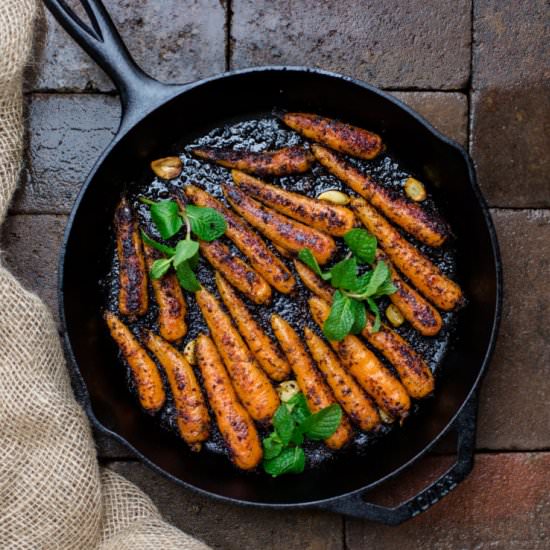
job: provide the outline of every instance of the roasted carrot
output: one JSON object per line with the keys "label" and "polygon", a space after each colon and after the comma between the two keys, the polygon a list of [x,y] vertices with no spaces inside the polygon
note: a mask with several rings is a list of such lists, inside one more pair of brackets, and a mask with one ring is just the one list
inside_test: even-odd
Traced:
{"label": "roasted carrot", "polygon": [[352,420],[364,431],[369,431],[379,426],[381,421],[376,407],[351,375],[342,367],[337,357],[325,341],[316,334],[307,326],[304,330],[305,340],[312,356],[320,370],[323,374],[335,397]]}
{"label": "roasted carrot", "polygon": [[[401,382],[390,373],[377,358],[356,336],[348,335],[341,341],[330,341],[331,346],[338,354],[343,364],[375,401],[380,408],[390,416],[396,418],[405,418],[410,408],[410,397]],[[329,304],[317,297],[312,297],[309,301],[309,306],[314,320],[321,328],[329,314],[330,308]]]}
{"label": "roasted carrot", "polygon": [[241,401],[254,420],[265,423],[270,421],[279,404],[279,399],[277,394],[266,375],[261,369],[247,346],[216,298],[208,290],[202,289],[195,294],[197,301],[203,316],[210,330],[212,337],[230,375],[237,393]]}
{"label": "roasted carrot", "polygon": [[384,261],[390,269],[392,283],[397,289],[395,293],[389,295],[389,298],[413,327],[424,336],[434,336],[441,330],[443,323],[441,316],[438,311],[417,292],[411,286],[406,283],[395,269],[387,256],[382,250],[378,249],[376,257],[378,261]]}
{"label": "roasted carrot", "polygon": [[[313,414],[336,402],[331,390],[326,384],[321,375],[316,369],[301,340],[292,327],[279,315],[273,314],[271,320],[273,329],[290,364],[299,387],[306,399],[308,406]],[[334,434],[325,440],[326,445],[333,449],[339,449],[351,439],[353,432],[347,416],[343,415],[341,423]]]}
{"label": "roasted carrot", "polygon": [[315,294],[327,302],[332,302],[334,290],[335,289],[318,277],[312,270],[299,260],[294,260],[294,264],[300,278],[306,287]]}
{"label": "roasted carrot", "polygon": [[189,185],[185,189],[186,196],[192,201],[199,206],[214,208],[223,215],[227,223],[226,235],[249,260],[252,267],[272,286],[278,291],[286,294],[291,292],[295,285],[295,279],[285,265],[267,246],[261,237],[257,235],[250,226],[210,194],[195,186]]}
{"label": "roasted carrot", "polygon": [[209,437],[210,420],[205,400],[193,370],[183,354],[163,339],[152,332],[148,330],[144,341],[149,350],[155,355],[165,371],[173,398],[176,412],[176,421],[180,435],[194,451],[199,451],[202,443]]}
{"label": "roasted carrot", "polygon": [[[360,334],[391,363],[397,371],[403,384],[411,396],[415,398],[421,398],[431,393],[434,387],[434,381],[432,373],[425,361],[403,337],[386,325],[382,323],[378,332],[372,332],[374,324],[374,318],[371,314],[367,314],[365,327]],[[331,303],[334,290],[302,263],[295,261],[297,270],[306,287],[327,303]]]}
{"label": "roasted carrot", "polygon": [[290,367],[287,361],[277,346],[259,325],[245,305],[228,282],[217,271],[216,276],[216,284],[221,297],[226,307],[229,311],[240,333],[243,337],[258,362],[265,372],[275,381],[281,381],[287,378],[290,372]]}
{"label": "roasted carrot", "polygon": [[165,392],[162,380],[156,365],[126,325],[112,312],[105,312],[105,320],[110,331],[111,336],[118,346],[132,373],[141,406],[148,412],[153,413],[159,410],[163,405],[165,401]]}
{"label": "roasted carrot", "polygon": [[[181,287],[174,273],[168,273],[159,279],[150,278],[158,307],[158,319],[160,335],[167,341],[176,342],[180,341],[187,332],[187,327],[185,319],[187,308]],[[151,247],[143,243],[143,248],[148,270],[150,271],[155,261],[164,257],[162,253]]]}
{"label": "roasted carrot", "polygon": [[259,435],[250,416],[239,401],[215,345],[209,337],[203,334],[198,336],[196,343],[196,351],[199,368],[201,372],[208,399],[216,418],[221,434],[229,449],[233,461],[238,468],[248,470],[255,468],[260,462],[263,456]]}
{"label": "roasted carrot", "polygon": [[355,168],[341,157],[328,149],[314,144],[312,149],[318,161],[333,174],[366,199],[392,221],[419,240],[433,247],[440,246],[447,238],[449,234],[448,227],[435,214],[430,214],[418,204],[381,185],[368,175]]}
{"label": "roasted carrot", "polygon": [[374,158],[383,150],[383,144],[380,136],[372,132],[332,119],[306,113],[286,113],[281,116],[284,123],[305,137],[326,145],[338,151],[367,160]]}
{"label": "roasted carrot", "polygon": [[355,219],[352,211],[347,208],[318,200],[296,193],[284,190],[280,187],[266,183],[254,177],[237,170],[232,170],[232,177],[242,191],[263,203],[263,204],[307,225],[334,236],[342,236],[354,227]]}
{"label": "roasted carrot", "polygon": [[232,168],[263,176],[282,176],[297,173],[302,173],[309,170],[314,160],[313,155],[302,146],[290,146],[278,150],[257,152],[237,150],[226,148],[212,148],[206,147],[194,148],[190,151],[199,158],[211,161],[228,168]]}
{"label": "roasted carrot", "polygon": [[226,245],[219,241],[208,242],[200,241],[200,252],[207,260],[211,264],[214,269],[218,270],[240,291],[248,298],[259,305],[267,302],[271,299],[272,293],[271,288],[265,279],[238,257],[233,254]]}
{"label": "roasted carrot", "polygon": [[319,263],[324,264],[331,258],[336,249],[336,244],[331,237],[315,229],[293,220],[269,208],[265,207],[247,195],[235,186],[223,186],[224,192],[232,207],[245,219],[276,244],[295,254],[305,248],[309,248]]}
{"label": "roasted carrot", "polygon": [[115,210],[114,223],[116,233],[117,253],[119,265],[119,287],[118,306],[121,314],[129,316],[140,316],[146,313],[148,306],[147,279],[145,264],[137,222],[127,199],[123,197]]}
{"label": "roasted carrot", "polygon": [[463,295],[459,286],[447,277],[429,260],[412,245],[401,236],[397,230],[393,227],[370,205],[365,200],[355,199],[351,204],[358,217],[365,226],[378,240],[379,244],[394,265],[404,274],[418,290],[436,306],[444,310],[450,310],[457,306],[463,299]]}

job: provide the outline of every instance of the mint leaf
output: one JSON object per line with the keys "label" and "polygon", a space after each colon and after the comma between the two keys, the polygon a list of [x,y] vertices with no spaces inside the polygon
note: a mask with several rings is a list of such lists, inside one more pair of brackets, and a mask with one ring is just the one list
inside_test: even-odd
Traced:
{"label": "mint leaf", "polygon": [[292,417],[298,425],[302,423],[305,419],[311,415],[311,413],[308,407],[306,399],[303,393],[299,392],[287,401],[287,407],[290,411]]}
{"label": "mint leaf", "polygon": [[370,264],[374,262],[377,245],[377,239],[366,230],[358,228],[354,228],[345,234],[343,238],[346,244],[353,253],[356,258],[361,262]]}
{"label": "mint leaf", "polygon": [[331,277],[331,283],[333,287],[348,290],[355,286],[357,279],[357,261],[354,257],[349,259],[344,259],[333,266],[330,271]]}
{"label": "mint leaf", "polygon": [[262,441],[264,453],[264,459],[267,460],[274,458],[280,454],[283,448],[283,444],[275,433],[273,433]]}
{"label": "mint leaf", "polygon": [[355,282],[349,290],[350,291],[355,294],[364,294],[365,291],[372,277],[373,270],[367,272],[356,278]]}
{"label": "mint leaf", "polygon": [[376,294],[380,286],[384,284],[390,276],[390,272],[388,267],[382,260],[376,264],[369,282],[365,290],[365,294],[368,296],[372,296]]}
{"label": "mint leaf", "polygon": [[169,269],[171,265],[172,261],[170,258],[165,258],[163,259],[157,259],[153,264],[150,271],[150,275],[152,279],[160,279]]}
{"label": "mint leaf", "polygon": [[305,465],[305,455],[303,450],[299,447],[284,448],[279,455],[274,458],[262,461],[265,472],[275,477],[287,473],[299,473],[303,472]]}
{"label": "mint leaf", "polygon": [[215,209],[208,207],[201,207],[193,205],[187,205],[185,211],[191,226],[192,231],[202,240],[210,242],[222,236],[226,232],[227,224],[223,216]]}
{"label": "mint leaf", "polygon": [[298,254],[298,258],[312,270],[316,274],[324,280],[329,280],[331,277],[331,272],[323,273],[315,257],[310,249],[304,247]]}
{"label": "mint leaf", "polygon": [[177,266],[176,271],[177,277],[180,284],[184,289],[190,292],[195,292],[201,289],[201,286],[194,273],[190,266],[188,261],[184,261]]}
{"label": "mint leaf", "polygon": [[150,205],[150,211],[152,219],[163,239],[168,239],[175,235],[180,230],[183,225],[183,221],[180,215],[179,205],[174,200],[164,200]]}
{"label": "mint leaf", "polygon": [[290,441],[293,433],[296,426],[296,424],[287,407],[285,404],[281,404],[277,409],[273,417],[272,423],[275,430],[282,443],[286,446]]}
{"label": "mint leaf", "polygon": [[350,334],[357,334],[361,333],[364,328],[366,324],[366,313],[365,308],[363,303],[357,300],[351,299],[354,313],[354,321],[353,325],[350,330]]}
{"label": "mint leaf", "polygon": [[199,262],[199,254],[197,251],[197,253],[190,258],[189,258],[188,262],[190,266],[193,270],[196,270],[198,266]]}
{"label": "mint leaf", "polygon": [[175,248],[165,245],[156,241],[151,238],[141,229],[141,236],[144,243],[153,248],[161,252],[162,252],[168,256],[172,256],[176,253]]}
{"label": "mint leaf", "polygon": [[340,341],[349,333],[355,322],[354,307],[351,299],[338,290],[334,295],[331,309],[328,317],[323,324],[323,333],[329,340],[336,341]]}
{"label": "mint leaf", "polygon": [[378,297],[386,295],[390,295],[396,292],[398,290],[397,289],[393,284],[391,280],[391,275],[390,275],[387,280],[382,283],[378,288],[376,292],[373,296],[374,297]]}
{"label": "mint leaf", "polygon": [[176,244],[175,254],[173,258],[174,267],[177,268],[181,263],[191,259],[198,253],[199,247],[199,243],[195,241],[188,239],[181,240]]}
{"label": "mint leaf", "polygon": [[333,435],[339,426],[342,418],[342,411],[341,406],[335,403],[323,409],[317,413],[312,415],[303,422],[301,429],[308,438],[314,440],[323,440]]}
{"label": "mint leaf", "polygon": [[371,329],[371,333],[379,332],[381,325],[381,320],[380,311],[376,303],[373,298],[369,297],[368,296],[367,301],[369,308],[375,316],[375,320]]}

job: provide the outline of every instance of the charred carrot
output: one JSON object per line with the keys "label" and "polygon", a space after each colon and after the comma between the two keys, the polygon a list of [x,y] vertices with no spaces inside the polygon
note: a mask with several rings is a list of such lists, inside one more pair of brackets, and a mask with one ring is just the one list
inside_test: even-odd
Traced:
{"label": "charred carrot", "polygon": [[162,338],[150,331],[145,335],[145,343],[151,352],[155,355],[165,371],[173,398],[176,415],[176,421],[180,435],[194,451],[199,451],[202,443],[209,437],[209,426],[210,420],[204,397],[193,370],[182,353],[172,346]]}
{"label": "charred carrot", "polygon": [[312,149],[318,161],[333,174],[366,199],[392,221],[419,240],[433,247],[440,246],[447,239],[449,231],[446,225],[435,214],[430,214],[418,204],[381,185],[368,175],[355,168],[341,157],[328,149],[314,144]]}
{"label": "charred carrot", "polygon": [[195,148],[191,150],[194,155],[202,159],[214,162],[222,166],[264,176],[282,176],[309,171],[314,160],[313,155],[302,146],[290,146],[278,150],[257,152],[237,150],[226,148],[215,148],[205,147]]}
{"label": "charred carrot", "polygon": [[322,143],[340,152],[368,160],[376,157],[383,149],[383,144],[380,136],[372,132],[332,119],[319,116],[315,114],[301,113],[286,113],[281,116],[284,123],[302,135],[317,142]]}
{"label": "charred carrot", "polygon": [[267,374],[275,381],[281,381],[287,378],[290,372],[290,367],[287,361],[279,349],[271,339],[259,325],[245,305],[227,281],[217,271],[216,276],[217,288],[224,303],[229,311],[241,334],[260,365]]}
{"label": "charred carrot", "polygon": [[400,235],[398,231],[387,222],[373,207],[363,200],[355,199],[351,204],[358,217],[365,226],[378,240],[379,244],[391,261],[412,283],[418,290],[436,306],[444,310],[450,310],[457,306],[463,299],[463,295],[459,286],[443,274],[436,266]]}
{"label": "charred carrot", "polygon": [[261,237],[257,235],[251,227],[222,203],[206,192],[196,186],[190,185],[185,188],[186,196],[199,206],[214,208],[223,215],[227,223],[226,235],[249,260],[252,267],[272,286],[278,291],[286,294],[291,292],[295,285],[295,279],[285,265],[267,246]]}
{"label": "charred carrot", "polygon": [[130,367],[135,384],[141,406],[148,412],[153,413],[159,410],[163,405],[165,401],[165,392],[161,378],[156,365],[126,325],[112,312],[107,312],[105,315],[105,320],[109,329],[111,336],[118,346],[124,358]]}
{"label": "charred carrot", "polygon": [[232,176],[234,181],[246,194],[260,201],[265,205],[278,211],[309,226],[334,236],[342,236],[354,227],[355,221],[353,213],[346,207],[332,204],[318,200],[296,193],[285,190],[275,185],[271,185],[240,171],[232,170]]}
{"label": "charred carrot", "polygon": [[137,222],[127,199],[123,197],[115,210],[114,223],[116,233],[117,253],[119,265],[119,289],[118,306],[121,314],[129,316],[140,316],[146,313],[148,306],[147,279],[145,264]]}
{"label": "charred carrot", "polygon": [[325,341],[316,334],[307,326],[304,330],[305,340],[312,356],[320,370],[323,374],[335,397],[349,416],[362,430],[367,431],[373,430],[380,425],[380,417],[376,408],[355,380],[341,365],[337,357]]}
{"label": "charred carrot", "polygon": [[196,350],[198,364],[211,407],[216,417],[217,423],[223,438],[229,449],[233,461],[238,468],[248,470],[255,468],[260,462],[263,456],[259,435],[250,416],[240,403],[216,348],[211,339],[204,334],[197,337]]}
{"label": "charred carrot", "polygon": [[[314,365],[297,333],[283,318],[275,314],[271,317],[271,324],[276,335],[296,377],[297,383],[305,397],[311,412],[315,413],[336,402],[333,395]],[[334,449],[339,449],[351,439],[353,432],[348,418],[344,415],[340,425],[332,436],[324,440],[326,445]]]}
{"label": "charred carrot", "polygon": [[230,375],[237,393],[241,401],[254,420],[265,423],[270,421],[279,404],[279,399],[277,393],[249,350],[238,332],[216,298],[208,290],[202,289],[195,294],[199,307],[211,333],[212,337]]}
{"label": "charred carrot", "polygon": [[315,229],[287,217],[269,208],[265,207],[247,195],[235,186],[223,186],[224,192],[233,209],[275,244],[296,254],[302,249],[309,248],[319,263],[324,264],[331,258],[336,249],[336,244],[331,237]]}
{"label": "charred carrot", "polygon": [[[174,273],[168,273],[159,279],[150,278],[158,308],[158,319],[160,335],[167,341],[176,342],[182,339],[187,332],[187,327],[185,319],[187,308],[181,287]],[[149,246],[144,243],[143,248],[148,270],[150,271],[155,261],[164,257],[160,252]]]}

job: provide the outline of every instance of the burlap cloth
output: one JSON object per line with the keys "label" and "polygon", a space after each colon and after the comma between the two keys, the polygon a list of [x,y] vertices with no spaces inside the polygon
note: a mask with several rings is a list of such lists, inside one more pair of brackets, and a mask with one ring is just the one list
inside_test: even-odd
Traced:
{"label": "burlap cloth", "polygon": [[[128,481],[112,472],[98,466],[94,444],[87,418],[73,396],[56,327],[49,311],[36,296],[26,291],[2,265],[0,260],[0,549],[133,549],[206,549],[205,545],[164,522],[150,499]],[[32,46],[32,31],[38,8],[34,0],[0,0],[0,224],[4,218],[18,179],[23,144],[22,87],[23,69]]]}

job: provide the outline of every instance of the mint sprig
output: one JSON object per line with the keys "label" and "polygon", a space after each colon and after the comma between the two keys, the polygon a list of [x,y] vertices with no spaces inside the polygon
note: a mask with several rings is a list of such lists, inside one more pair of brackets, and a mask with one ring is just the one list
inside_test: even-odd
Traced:
{"label": "mint sprig", "polygon": [[334,434],[341,422],[342,416],[342,408],[337,404],[332,404],[313,415],[309,409],[303,393],[298,393],[279,406],[273,418],[273,432],[262,441],[264,453],[263,465],[264,471],[274,477],[289,473],[302,473],[305,466],[305,455],[301,445],[306,437],[313,440],[323,440]]}
{"label": "mint sprig", "polygon": [[151,279],[159,279],[167,273],[170,268],[174,269],[180,285],[186,290],[192,292],[200,290],[201,286],[194,272],[198,265],[199,249],[199,243],[190,237],[192,233],[201,240],[212,241],[218,238],[224,234],[227,226],[225,219],[219,212],[212,208],[189,205],[182,207],[175,200],[164,200],[156,202],[141,196],[140,201],[149,206],[151,217],[156,227],[163,239],[169,239],[173,237],[185,226],[186,230],[185,238],[178,241],[175,248],[155,241],[142,230],[142,238],[145,243],[165,254],[166,258],[157,259],[153,264],[150,273]]}
{"label": "mint sprig", "polygon": [[[383,296],[393,294],[397,290],[391,281],[391,272],[387,264],[383,261],[375,262],[377,242],[376,238],[364,229],[355,228],[344,235],[344,241],[349,249],[348,256],[333,266],[328,272],[321,269],[312,252],[307,248],[300,251],[298,258],[324,280],[330,282],[331,286],[336,289],[329,315],[323,325],[323,333],[329,340],[340,341],[349,334],[360,334],[366,325],[366,315],[365,304],[375,317],[371,332],[379,332],[381,325],[380,310],[375,300]],[[363,262],[374,266],[372,270],[360,273],[359,266]]]}

